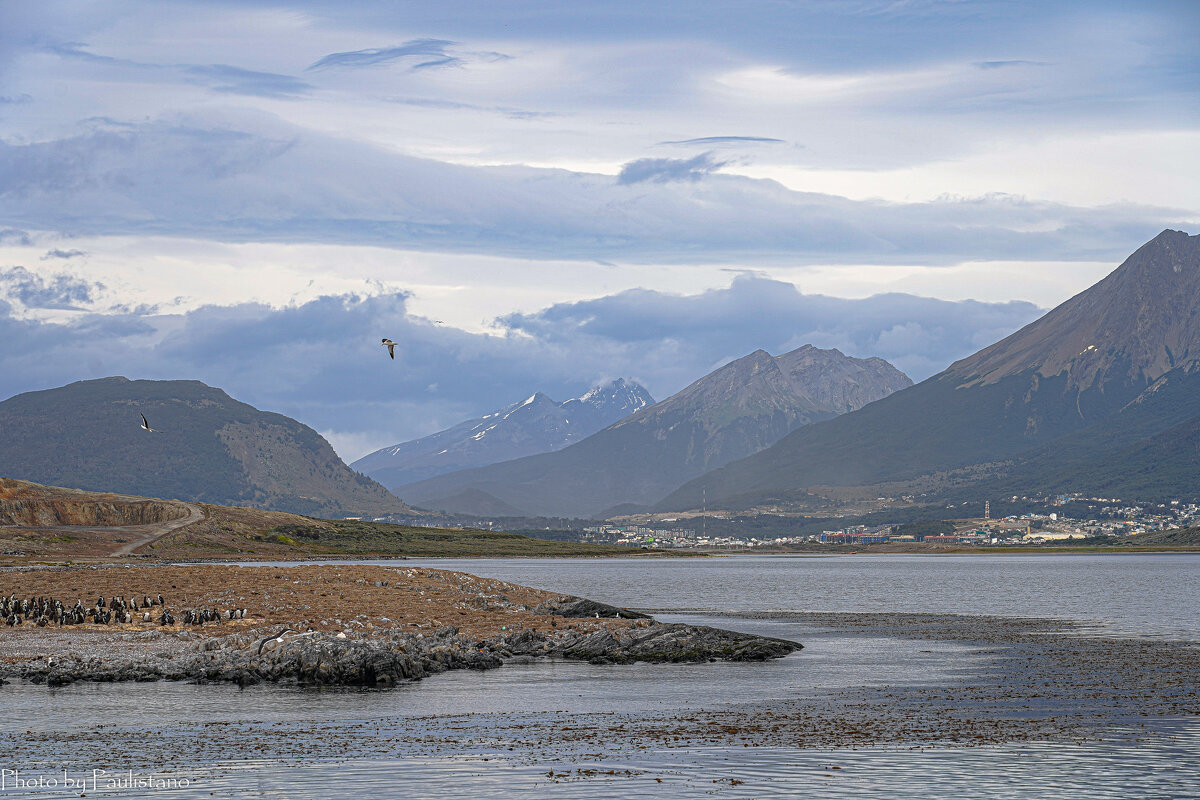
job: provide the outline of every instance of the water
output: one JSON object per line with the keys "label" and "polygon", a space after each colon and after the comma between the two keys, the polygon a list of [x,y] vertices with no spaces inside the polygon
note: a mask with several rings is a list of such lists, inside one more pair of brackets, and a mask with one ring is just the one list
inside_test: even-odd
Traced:
{"label": "water", "polygon": [[[455,569],[659,612],[659,618],[704,622],[803,641],[806,649],[785,659],[759,664],[593,666],[567,662],[512,665],[484,673],[452,672],[387,691],[211,686],[176,684],[73,685],[56,689],[15,683],[0,689],[0,768],[34,774],[83,777],[96,768],[191,782],[163,789],[88,787],[87,796],[148,797],[325,798],[335,791],[356,797],[490,797],[621,798],[649,794],[659,797],[1054,798],[1200,798],[1194,766],[1200,753],[1200,724],[1168,720],[1138,742],[1052,742],[963,749],[884,747],[837,751],[767,747],[690,747],[642,750],[624,743],[565,749],[521,737],[522,726],[541,731],[591,718],[679,717],[696,710],[774,703],[872,683],[915,685],[943,683],[968,676],[987,659],[968,644],[843,635],[794,622],[708,615],[768,611],[892,611],[1063,617],[1087,620],[1119,634],[1200,640],[1197,556],[966,556],[753,557],[664,560],[410,560],[402,563]],[[68,796],[62,789],[9,787],[0,788],[0,798]]]}
{"label": "water", "polygon": [[663,610],[737,611],[906,612],[1065,618],[1093,623],[1115,633],[1200,639],[1200,554],[1092,555],[957,555],[917,555],[804,557],[748,556],[703,559],[607,560],[423,560],[404,563],[465,571],[630,607]]}

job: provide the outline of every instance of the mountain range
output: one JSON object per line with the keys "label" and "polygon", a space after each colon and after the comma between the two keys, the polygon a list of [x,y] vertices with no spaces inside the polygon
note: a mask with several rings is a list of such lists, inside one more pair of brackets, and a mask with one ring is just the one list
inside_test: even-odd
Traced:
{"label": "mountain range", "polygon": [[[535,454],[560,450],[653,403],[653,399],[647,390],[636,382],[617,379],[597,386],[580,396],[558,403],[541,392],[484,416],[469,420],[432,435],[380,449],[352,463],[352,468],[370,476],[390,489],[453,471],[478,467]],[[505,509],[495,507],[481,513],[499,513]]]}
{"label": "mountain range", "polygon": [[846,415],[794,431],[769,448],[686,484],[656,505],[662,511],[698,507],[705,496],[709,505],[744,509],[819,487],[862,487],[882,484],[938,487],[959,493],[1085,491],[1150,499],[1197,495],[1200,481],[1200,237],[1168,229],[1147,243],[1104,279],[1013,334],[916,385]]}
{"label": "mountain range", "polygon": [[710,373],[664,401],[651,405],[562,450],[438,476],[393,489],[410,504],[474,514],[485,504],[526,515],[591,516],[611,513],[626,505],[651,503],[689,479],[768,446],[795,428],[857,409],[912,384],[908,377],[880,358],[858,359],[808,345],[776,357],[760,349]]}
{"label": "mountain range", "polygon": [[[261,411],[197,380],[155,381],[111,377],[21,394],[0,402],[0,474],[15,479],[75,488],[231,505],[242,505],[319,516],[376,515],[411,510],[379,484],[347,467],[317,432],[284,415]],[[142,431],[140,414],[144,414],[155,432]]]}

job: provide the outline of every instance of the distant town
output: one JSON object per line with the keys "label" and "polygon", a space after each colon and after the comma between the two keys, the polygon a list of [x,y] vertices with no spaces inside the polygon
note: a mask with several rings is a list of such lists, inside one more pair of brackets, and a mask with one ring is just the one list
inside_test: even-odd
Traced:
{"label": "distant town", "polygon": [[[538,537],[656,549],[721,549],[740,550],[821,544],[852,545],[923,543],[931,544],[1023,547],[1078,542],[1137,545],[1139,535],[1200,525],[1200,504],[1182,499],[1163,503],[1136,502],[1079,493],[1045,497],[1010,496],[1000,499],[996,505],[1035,504],[1056,510],[992,516],[990,500],[983,503],[983,517],[872,525],[852,524],[804,534],[780,535],[779,528],[787,525],[775,525],[773,533],[738,535],[727,531],[740,520],[713,511],[706,517],[662,518],[652,524],[608,523],[581,525],[579,520],[555,519],[554,525],[533,527],[533,518],[524,518],[517,524],[508,519],[476,519],[468,523],[435,518],[378,519],[428,527],[477,527],[495,530],[512,530]],[[721,534],[706,529],[722,527]]]}

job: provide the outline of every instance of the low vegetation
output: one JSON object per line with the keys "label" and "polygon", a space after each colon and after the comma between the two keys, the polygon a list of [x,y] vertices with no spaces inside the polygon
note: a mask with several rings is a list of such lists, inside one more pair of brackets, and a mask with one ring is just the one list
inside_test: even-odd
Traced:
{"label": "low vegetation", "polygon": [[320,525],[282,525],[265,532],[262,538],[286,541],[288,545],[302,551],[351,554],[390,553],[409,556],[561,556],[635,554],[646,550],[628,547],[585,544],[534,538],[517,534],[484,530],[425,528],[361,521],[325,521]]}

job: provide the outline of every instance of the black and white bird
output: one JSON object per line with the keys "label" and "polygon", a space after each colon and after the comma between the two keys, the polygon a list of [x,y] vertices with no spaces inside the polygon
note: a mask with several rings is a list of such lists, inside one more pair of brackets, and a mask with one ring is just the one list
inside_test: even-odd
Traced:
{"label": "black and white bird", "polygon": [[394,360],[395,357],[394,352],[396,345],[394,341],[388,338],[382,338],[382,346],[386,346],[388,350],[389,356]]}
{"label": "black and white bird", "polygon": [[295,634],[298,638],[301,637],[311,636],[317,633],[310,628],[306,633],[300,633],[294,629],[289,628],[285,628],[276,634],[269,635],[258,643],[257,653],[261,655],[263,649],[266,644],[273,641],[277,647],[282,644],[286,635],[290,633]]}
{"label": "black and white bird", "polygon": [[148,432],[158,432],[157,430],[150,427],[148,422],[144,414],[140,414],[142,422],[140,427]]}

